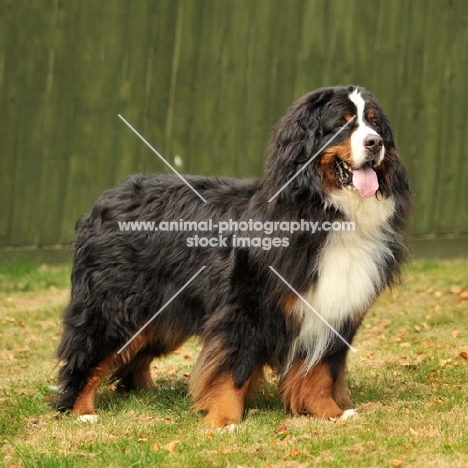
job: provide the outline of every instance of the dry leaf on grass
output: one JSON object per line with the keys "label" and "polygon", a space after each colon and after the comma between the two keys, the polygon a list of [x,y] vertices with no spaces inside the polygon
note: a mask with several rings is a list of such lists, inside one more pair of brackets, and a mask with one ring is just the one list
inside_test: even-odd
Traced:
{"label": "dry leaf on grass", "polygon": [[396,467],[400,467],[403,466],[404,462],[403,460],[397,459],[393,459],[392,464],[392,466]]}
{"label": "dry leaf on grass", "polygon": [[459,354],[460,357],[465,360],[468,360],[468,355],[465,351],[461,351]]}
{"label": "dry leaf on grass", "polygon": [[292,457],[295,457],[300,454],[300,450],[296,448],[288,452],[284,457],[284,459]]}
{"label": "dry leaf on grass", "polygon": [[165,445],[164,446],[163,448],[173,454],[174,453],[176,453],[177,449],[176,451],[177,445],[181,442],[177,440],[175,441],[173,441]]}
{"label": "dry leaf on grass", "polygon": [[279,428],[275,430],[275,434],[282,434],[288,431],[287,426],[283,424],[282,424]]}
{"label": "dry leaf on grass", "polygon": [[457,294],[457,298],[459,302],[461,302],[468,299],[468,290],[464,289]]}

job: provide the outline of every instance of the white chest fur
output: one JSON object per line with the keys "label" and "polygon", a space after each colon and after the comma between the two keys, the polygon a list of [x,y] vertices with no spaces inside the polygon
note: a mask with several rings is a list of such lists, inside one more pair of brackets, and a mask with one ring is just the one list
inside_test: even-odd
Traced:
{"label": "white chest fur", "polygon": [[[391,234],[389,220],[394,210],[394,203],[392,199],[379,200],[375,197],[364,199],[355,191],[343,190],[331,196],[330,202],[341,210],[347,221],[354,221],[355,231],[331,231],[320,257],[318,283],[303,296],[333,328],[338,329],[344,320],[362,316],[375,299],[380,288],[382,266],[386,258],[392,254],[387,244]],[[301,302],[297,309],[302,321],[301,333],[296,341],[291,359],[299,352],[307,354],[307,368],[311,367],[321,359],[330,343],[334,333],[311,309]]]}

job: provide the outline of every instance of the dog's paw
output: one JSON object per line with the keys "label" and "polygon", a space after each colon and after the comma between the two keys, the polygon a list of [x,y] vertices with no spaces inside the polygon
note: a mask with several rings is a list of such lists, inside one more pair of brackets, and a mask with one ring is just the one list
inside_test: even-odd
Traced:
{"label": "dog's paw", "polygon": [[235,432],[237,430],[238,426],[239,425],[233,424],[228,424],[223,428],[223,432],[224,431],[231,434]]}
{"label": "dog's paw", "polygon": [[354,409],[347,409],[349,410],[345,410],[342,415],[337,419],[340,421],[345,421],[354,417],[357,417],[358,415],[357,411]]}
{"label": "dog's paw", "polygon": [[216,428],[215,431],[218,433],[226,433],[231,434],[235,432],[238,428],[238,425],[236,424],[228,424],[224,426]]}
{"label": "dog's paw", "polygon": [[95,414],[87,414],[83,415],[77,416],[77,421],[82,422],[93,424],[97,422],[99,418],[99,416]]}

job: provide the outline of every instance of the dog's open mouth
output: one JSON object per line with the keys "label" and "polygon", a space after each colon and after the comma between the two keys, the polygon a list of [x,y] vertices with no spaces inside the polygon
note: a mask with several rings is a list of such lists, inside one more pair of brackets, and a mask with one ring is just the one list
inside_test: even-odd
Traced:
{"label": "dog's open mouth", "polygon": [[362,197],[369,198],[375,194],[379,188],[379,185],[377,175],[371,164],[372,163],[367,163],[359,168],[352,168],[345,160],[338,159],[335,168],[336,168],[336,172],[342,184],[357,190]]}

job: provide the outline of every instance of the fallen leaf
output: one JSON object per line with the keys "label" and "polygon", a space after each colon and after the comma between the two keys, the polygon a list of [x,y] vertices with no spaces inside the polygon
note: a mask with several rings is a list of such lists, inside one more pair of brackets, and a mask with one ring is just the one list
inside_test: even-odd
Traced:
{"label": "fallen leaf", "polygon": [[166,425],[171,424],[172,421],[171,418],[167,417],[164,419],[164,422]]}
{"label": "fallen leaf", "polygon": [[160,447],[158,443],[156,442],[155,442],[152,447],[152,451],[155,452],[159,451],[160,449]]}
{"label": "fallen leaf", "polygon": [[181,442],[176,440],[177,441],[173,441],[165,445],[164,446],[163,448],[171,453],[176,453],[176,449],[177,445]]}
{"label": "fallen leaf", "polygon": [[280,426],[275,432],[275,434],[282,434],[288,431],[287,426],[283,424],[283,425]]}
{"label": "fallen leaf", "polygon": [[297,449],[294,449],[287,454],[286,455],[284,458],[294,457],[300,454],[300,450],[296,448]]}
{"label": "fallen leaf", "polygon": [[457,294],[457,297],[460,302],[468,299],[468,290],[462,290],[461,292]]}
{"label": "fallen leaf", "polygon": [[468,360],[468,354],[466,352],[462,351],[459,354],[460,357],[465,360]]}
{"label": "fallen leaf", "polygon": [[456,339],[458,337],[459,331],[457,330],[453,330],[451,334],[452,338],[452,339]]}
{"label": "fallen leaf", "polygon": [[208,440],[209,440],[213,439],[214,435],[213,431],[209,430],[211,431],[208,431],[207,436],[206,436]]}
{"label": "fallen leaf", "polygon": [[226,448],[222,448],[221,450],[220,448],[220,452],[222,455],[226,455],[230,453],[230,450]]}
{"label": "fallen leaf", "polygon": [[404,462],[403,460],[395,459],[393,459],[392,464],[392,466],[396,467],[400,467],[403,466]]}

